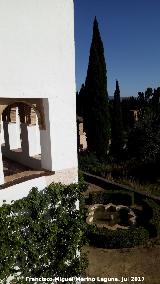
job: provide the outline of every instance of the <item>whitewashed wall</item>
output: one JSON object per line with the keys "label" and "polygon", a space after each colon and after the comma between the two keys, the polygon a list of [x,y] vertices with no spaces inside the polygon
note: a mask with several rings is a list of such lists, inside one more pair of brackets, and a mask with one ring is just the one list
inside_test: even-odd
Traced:
{"label": "whitewashed wall", "polygon": [[[73,175],[72,171],[71,173],[66,172],[64,178],[64,174],[63,172],[59,172],[57,173],[52,175],[44,176],[39,177],[22,182],[18,184],[13,185],[3,189],[0,189],[0,206],[3,204],[3,200],[5,200],[7,204],[10,204],[12,200],[17,200],[27,196],[32,187],[37,187],[39,191],[44,189],[45,187],[49,185],[53,182],[57,183],[58,182],[64,183],[63,182],[65,178],[65,184],[76,183],[78,181],[73,179]],[[77,209],[79,209],[79,201],[77,201],[76,204]],[[70,179],[72,178],[73,180]]]}
{"label": "whitewashed wall", "polygon": [[1,42],[0,47],[0,93],[3,97],[14,98],[43,98],[44,108],[46,116],[46,130],[41,130],[42,166],[46,169],[54,171],[59,171],[69,169],[77,169],[77,142],[76,119],[75,55],[74,32],[74,13],[73,0],[0,0],[0,38]]}
{"label": "whitewashed wall", "polygon": [[21,183],[19,184],[14,185],[7,188],[3,189],[0,190],[0,207],[3,203],[3,200],[5,200],[7,204],[10,204],[12,200],[17,200],[27,196],[29,192],[32,188],[33,187],[37,187],[39,191],[40,190],[43,190],[47,185],[45,177],[41,177],[33,179]]}
{"label": "whitewashed wall", "polygon": [[61,96],[64,100],[72,95],[75,90],[74,65],[74,33],[73,0],[5,0],[0,0],[0,37],[1,41],[0,50],[0,93],[2,97],[22,97],[39,98],[48,97],[53,98]]}

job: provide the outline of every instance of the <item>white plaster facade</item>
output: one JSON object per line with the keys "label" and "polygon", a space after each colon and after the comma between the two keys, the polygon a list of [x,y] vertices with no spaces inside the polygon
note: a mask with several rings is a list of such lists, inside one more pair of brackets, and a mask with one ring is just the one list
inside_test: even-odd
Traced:
{"label": "white plaster facade", "polygon": [[[48,183],[54,181],[61,181],[62,183],[77,182],[78,178],[77,163],[77,139],[76,122],[75,67],[74,21],[74,13],[73,0],[0,0],[0,104],[0,116],[9,104],[24,103],[34,108],[38,116],[38,123],[34,126],[29,125],[25,122],[19,121],[18,114],[15,124],[4,121],[1,125],[1,144],[5,141],[5,147],[3,144],[3,154],[22,163],[34,168],[38,165],[43,169],[56,173],[50,176]],[[0,152],[0,184],[4,184],[3,165]],[[41,154],[41,162],[31,162],[30,157]],[[3,133],[2,124],[7,128],[8,134]],[[23,151],[23,155],[17,154]]]}
{"label": "white plaster facade", "polygon": [[[11,186],[7,188],[3,189],[0,190],[0,207],[3,203],[3,201],[5,201],[9,204],[10,204],[12,200],[17,200],[27,196],[32,187],[36,187],[40,190],[43,190],[47,185],[45,177],[40,177],[38,178],[37,178],[23,182],[19,184]],[[23,191],[22,189],[23,187]],[[11,193],[12,191],[12,195]]]}
{"label": "white plaster facade", "polygon": [[[73,178],[73,171],[69,172],[69,171],[64,172],[59,171],[61,172],[56,172],[55,174],[48,176],[42,176],[32,179],[27,180],[20,183],[15,184],[8,187],[0,190],[0,206],[2,206],[3,202],[4,201],[9,204],[13,201],[20,199],[27,196],[32,188],[33,187],[37,187],[39,191],[44,189],[47,186],[53,182],[61,182],[63,183],[65,177],[65,183],[68,184],[73,183],[75,182]],[[79,209],[79,203],[77,200],[76,204],[76,208]],[[76,175],[76,170],[74,174]]]}

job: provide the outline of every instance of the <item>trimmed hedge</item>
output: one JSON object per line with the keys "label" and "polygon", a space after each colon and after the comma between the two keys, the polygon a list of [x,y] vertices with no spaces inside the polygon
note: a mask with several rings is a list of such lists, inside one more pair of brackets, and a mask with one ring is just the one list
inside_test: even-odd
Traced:
{"label": "trimmed hedge", "polygon": [[114,231],[106,228],[99,228],[98,229],[96,225],[88,225],[87,232],[87,236],[90,245],[101,248],[115,249],[124,248],[129,248],[141,245],[145,245],[149,239],[149,232],[145,229],[143,227],[133,228],[127,229],[129,230],[118,229]]}
{"label": "trimmed hedge", "polygon": [[[82,152],[79,156],[79,166],[81,170],[89,173],[95,175],[99,176],[103,178],[107,178],[108,177],[113,179],[114,180],[120,179],[129,180],[133,180],[137,181],[137,184],[150,183],[152,182],[153,178],[156,179],[159,177],[159,162],[155,163],[156,162],[146,162],[138,160],[134,158],[121,161],[116,161],[111,157],[106,160],[101,161],[97,159],[96,155],[92,153],[87,152],[82,154]],[[158,183],[157,186],[158,188]]]}
{"label": "trimmed hedge", "polygon": [[116,163],[112,158],[107,160],[99,160],[94,153],[91,153],[87,152],[85,153],[81,153],[79,156],[79,166],[81,170],[88,172],[92,174],[97,175],[101,177],[105,178],[108,176],[112,176],[112,178],[126,177],[128,170],[128,165],[125,163]]}
{"label": "trimmed hedge", "polygon": [[160,207],[157,203],[152,200],[148,199],[145,200],[145,201],[147,204],[152,210],[152,216],[150,220],[150,224],[155,227],[156,231],[157,237],[160,237]]}
{"label": "trimmed hedge", "polygon": [[[142,228],[143,224],[142,224],[138,227],[132,227],[128,229],[118,229],[114,231],[106,228],[99,228],[95,225],[87,225],[87,230],[86,235],[90,245],[97,247],[103,248],[114,249],[125,248],[129,248],[141,245],[146,245],[149,240],[149,238],[156,237],[160,237],[160,207],[157,203],[152,200],[148,199],[144,200],[144,204],[146,204],[146,206],[145,211],[148,207],[148,217],[146,213],[147,220]],[[141,216],[144,218],[146,216]]]}
{"label": "trimmed hedge", "polygon": [[89,198],[88,202],[90,205],[93,204],[103,204],[114,203],[115,205],[122,204],[127,206],[131,206],[132,205],[133,195],[135,193],[123,191],[117,190],[109,190],[105,192],[94,192],[89,194]]}

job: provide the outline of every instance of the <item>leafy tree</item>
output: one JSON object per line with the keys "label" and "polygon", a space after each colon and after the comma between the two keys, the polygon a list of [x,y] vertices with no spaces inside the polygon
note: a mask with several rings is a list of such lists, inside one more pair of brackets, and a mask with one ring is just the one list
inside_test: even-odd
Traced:
{"label": "leafy tree", "polygon": [[145,92],[138,92],[138,99],[139,107],[143,108],[149,105],[151,101],[153,95],[153,91],[152,88],[148,87],[150,88],[147,88]]}
{"label": "leafy tree", "polygon": [[103,44],[101,38],[98,25],[97,19],[95,18],[93,26],[93,34],[91,46],[90,51],[89,61],[86,80],[85,83],[85,91],[84,114],[84,125],[87,137],[87,142],[89,152],[95,152],[98,158],[103,158],[106,156],[108,149],[110,130],[109,120],[108,101],[107,84],[106,67]]}
{"label": "leafy tree", "polygon": [[122,116],[123,120],[123,124],[124,130],[128,132],[131,127],[132,129],[133,125],[133,120],[131,116],[131,112],[129,111],[134,110],[138,110],[139,108],[138,102],[137,98],[132,96],[133,97],[129,97],[122,100],[121,104]]}
{"label": "leafy tree", "polygon": [[144,106],[145,104],[145,97],[144,92],[138,92],[138,100],[139,106]]}
{"label": "leafy tree", "polygon": [[146,103],[148,103],[149,104],[151,100],[153,95],[153,92],[152,87],[151,89],[150,87],[146,89],[145,94],[145,99]]}
{"label": "leafy tree", "polygon": [[153,92],[152,88],[148,87],[150,88],[147,88],[145,92],[138,92],[138,99],[137,97],[138,103],[139,115],[142,119],[146,114],[147,112],[148,114],[151,110],[153,96]]}
{"label": "leafy tree", "polygon": [[160,87],[156,88],[158,89],[154,89],[152,99],[152,109],[155,114],[159,115],[160,111]]}
{"label": "leafy tree", "polygon": [[122,117],[121,105],[120,96],[120,90],[118,81],[116,81],[116,89],[114,93],[114,97],[112,115],[111,134],[111,152],[113,156],[113,157],[120,158],[121,156],[124,145],[124,133]]}
{"label": "leafy tree", "polygon": [[134,128],[131,131],[129,135],[128,142],[128,149],[130,157],[136,158],[138,160],[142,162],[149,163],[156,163],[160,158],[160,121],[158,117],[152,112],[150,111],[151,112],[146,112],[144,117],[138,121]]}

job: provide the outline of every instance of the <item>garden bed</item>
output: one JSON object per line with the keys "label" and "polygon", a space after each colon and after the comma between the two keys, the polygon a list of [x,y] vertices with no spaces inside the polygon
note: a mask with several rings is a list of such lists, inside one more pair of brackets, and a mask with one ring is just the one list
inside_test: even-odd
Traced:
{"label": "garden bed", "polygon": [[90,245],[98,247],[115,249],[113,248],[129,248],[142,245],[143,246],[147,245],[150,239],[155,238],[159,238],[160,232],[160,206],[154,201],[139,193],[133,199],[133,192],[127,191],[127,188],[125,191],[111,188],[111,190],[102,188],[98,186],[97,191],[94,183],[92,192],[92,184],[90,184],[86,196],[85,204],[87,204],[85,211],[87,214],[87,207],[96,204],[107,204],[111,202],[117,205],[129,206],[137,216],[137,221],[136,226],[132,226],[125,230],[121,228],[117,228],[115,231],[111,230],[105,226],[100,226],[100,227],[95,224],[87,224],[86,236],[87,236]]}

